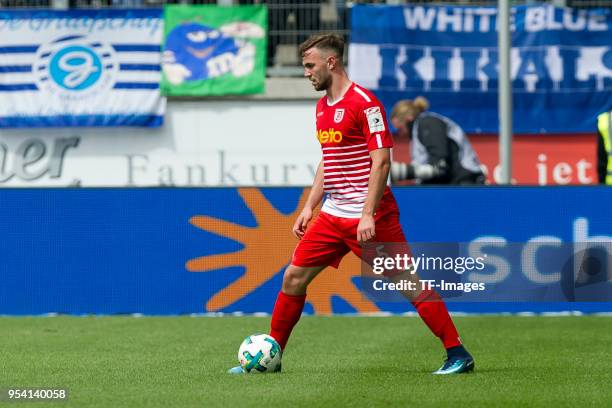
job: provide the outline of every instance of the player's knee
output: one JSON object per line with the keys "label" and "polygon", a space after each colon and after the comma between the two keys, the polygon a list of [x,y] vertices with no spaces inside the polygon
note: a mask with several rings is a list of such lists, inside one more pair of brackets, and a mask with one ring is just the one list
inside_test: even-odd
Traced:
{"label": "player's knee", "polygon": [[290,266],[286,269],[283,279],[282,289],[284,293],[296,295],[300,295],[304,293],[309,282],[308,275],[302,268]]}

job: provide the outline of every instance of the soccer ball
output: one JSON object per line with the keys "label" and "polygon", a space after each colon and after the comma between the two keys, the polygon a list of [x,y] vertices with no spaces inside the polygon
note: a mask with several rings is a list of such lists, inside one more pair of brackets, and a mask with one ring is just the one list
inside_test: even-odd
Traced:
{"label": "soccer ball", "polygon": [[281,350],[280,346],[274,338],[266,334],[255,334],[247,337],[240,346],[238,353],[238,359],[241,366],[246,373],[259,373],[274,372],[279,368],[281,361]]}

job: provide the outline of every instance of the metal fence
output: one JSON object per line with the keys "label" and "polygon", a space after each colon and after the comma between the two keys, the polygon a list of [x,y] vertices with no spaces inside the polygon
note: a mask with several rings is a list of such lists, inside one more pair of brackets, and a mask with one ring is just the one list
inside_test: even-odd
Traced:
{"label": "metal fence", "polygon": [[[348,37],[350,24],[350,8],[357,3],[416,4],[448,4],[497,6],[497,0],[469,0],[447,1],[421,0],[352,1],[348,0],[302,0],[298,1],[288,0],[0,0],[0,8],[52,8],[57,9],[80,8],[119,8],[158,7],[164,4],[265,4],[269,11],[268,58],[267,63],[269,76],[292,76],[301,74],[300,61],[298,53],[298,45],[313,33],[321,31],[333,31]],[[612,0],[551,0],[537,2],[572,7],[612,7]],[[529,0],[513,0],[511,4],[528,4],[536,2]]]}

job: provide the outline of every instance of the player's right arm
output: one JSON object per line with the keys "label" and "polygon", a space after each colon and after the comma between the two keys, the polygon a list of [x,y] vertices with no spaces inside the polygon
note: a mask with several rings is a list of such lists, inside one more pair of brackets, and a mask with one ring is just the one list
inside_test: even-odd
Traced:
{"label": "player's right arm", "polygon": [[314,208],[321,202],[324,194],[324,183],[323,162],[321,161],[318,166],[312,186],[304,207],[295,222],[293,228],[294,235],[300,240],[303,236],[308,224],[312,218]]}

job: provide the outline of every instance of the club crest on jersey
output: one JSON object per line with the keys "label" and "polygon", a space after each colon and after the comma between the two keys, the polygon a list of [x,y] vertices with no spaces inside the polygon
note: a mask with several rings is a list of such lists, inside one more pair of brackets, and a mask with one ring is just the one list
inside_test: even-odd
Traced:
{"label": "club crest on jersey", "polygon": [[344,116],[345,109],[344,108],[340,108],[335,110],[334,121],[336,123],[340,123],[342,120]]}

